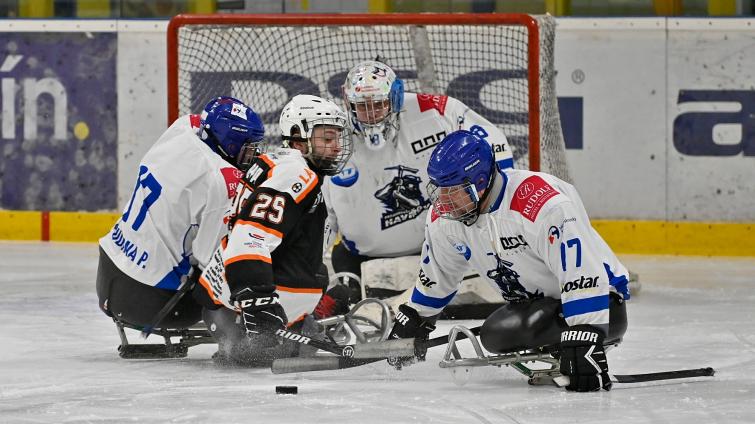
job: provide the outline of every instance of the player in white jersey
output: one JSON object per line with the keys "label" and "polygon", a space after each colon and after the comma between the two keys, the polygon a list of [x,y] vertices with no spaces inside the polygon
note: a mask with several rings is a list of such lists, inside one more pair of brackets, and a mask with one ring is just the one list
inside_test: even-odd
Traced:
{"label": "player in white jersey", "polygon": [[[231,210],[230,230],[199,279],[207,298],[204,321],[219,344],[219,352],[214,358],[220,364],[247,365],[267,365],[272,359],[293,355],[295,345],[282,345],[273,334],[275,330],[300,324],[311,314],[317,319],[347,311],[348,292],[344,286],[337,286],[323,296],[328,280],[315,277],[322,265],[324,227],[327,211],[320,191],[323,175],[337,175],[352,153],[347,131],[347,115],[334,103],[312,95],[297,95],[281,110],[280,125],[284,147],[258,156],[242,179]],[[343,295],[332,293],[340,289]]]}
{"label": "player in white jersey", "polygon": [[502,353],[547,346],[561,358],[561,373],[572,378],[568,390],[589,391],[611,388],[603,343],[620,339],[626,329],[627,270],[592,227],[579,195],[573,186],[551,175],[523,170],[501,170],[495,163],[487,142],[466,131],[458,131],[448,135],[433,151],[428,167],[430,196],[433,207],[427,223],[418,279],[409,302],[400,306],[390,338],[426,337],[433,328],[435,318],[455,295],[467,270],[474,269],[510,302],[489,316],[481,328],[480,341],[489,352]]}
{"label": "player in white jersey", "polygon": [[[186,115],[176,120],[147,152],[140,162],[136,184],[122,215],[109,233],[100,239],[100,255],[96,287],[101,311],[123,323],[139,327],[185,328],[201,320],[201,306],[189,296],[182,296],[176,306],[160,323],[152,322],[192,274],[192,267],[205,268],[226,229],[226,217],[239,179],[243,174],[237,167],[247,166],[264,134],[263,124],[255,112],[239,100],[228,97],[220,97],[209,102],[201,115]],[[194,272],[192,278],[198,278],[198,272]]]}
{"label": "player in white jersey", "polygon": [[[425,217],[430,204],[425,187],[427,180],[426,165],[432,150],[448,133],[465,128],[492,144],[496,160],[501,168],[510,168],[513,164],[512,152],[504,134],[494,125],[458,100],[448,96],[404,92],[403,83],[387,65],[376,61],[367,61],[358,64],[348,73],[344,87],[344,95],[358,141],[354,147],[354,155],[341,173],[328,179],[322,188],[329,211],[329,230],[332,235],[340,231],[342,241],[333,248],[332,262],[335,273],[345,271],[360,275],[361,262],[375,258],[392,258],[419,254],[423,238]],[[408,287],[397,287],[395,291],[373,291],[367,296],[393,296]]]}

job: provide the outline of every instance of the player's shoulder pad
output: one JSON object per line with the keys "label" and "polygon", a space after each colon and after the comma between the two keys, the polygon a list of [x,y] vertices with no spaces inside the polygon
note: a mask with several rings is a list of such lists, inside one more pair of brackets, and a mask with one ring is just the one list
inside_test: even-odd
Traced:
{"label": "player's shoulder pad", "polygon": [[276,152],[263,155],[259,158],[270,166],[268,177],[260,186],[272,189],[281,193],[287,193],[294,199],[296,203],[300,203],[318,186],[319,178],[315,172],[309,168],[306,162],[298,151],[291,149],[282,149]]}
{"label": "player's shoulder pad", "polygon": [[506,170],[509,179],[507,190],[511,190],[509,208],[513,211],[517,212],[530,221],[534,223],[540,214],[545,212],[561,202],[568,201],[568,197],[564,195],[556,188],[554,179],[546,174],[523,170]]}

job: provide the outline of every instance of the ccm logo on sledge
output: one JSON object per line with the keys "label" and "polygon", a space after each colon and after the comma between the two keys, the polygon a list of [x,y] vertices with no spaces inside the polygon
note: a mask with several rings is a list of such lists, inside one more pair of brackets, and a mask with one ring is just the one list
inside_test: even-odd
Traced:
{"label": "ccm logo on sledge", "polygon": [[566,293],[573,290],[584,289],[589,288],[593,288],[598,286],[598,282],[599,276],[593,277],[589,277],[581,276],[581,278],[577,280],[566,282],[562,288],[561,293]]}
{"label": "ccm logo on sledge", "polygon": [[594,332],[576,331],[566,331],[561,333],[561,342],[572,341],[576,341],[589,342],[597,344],[598,340],[598,334]]}
{"label": "ccm logo on sledge", "polygon": [[279,329],[275,331],[275,334],[286,338],[287,339],[303,344],[308,344],[311,340],[311,338],[307,337],[297,334],[289,332],[284,330]]}

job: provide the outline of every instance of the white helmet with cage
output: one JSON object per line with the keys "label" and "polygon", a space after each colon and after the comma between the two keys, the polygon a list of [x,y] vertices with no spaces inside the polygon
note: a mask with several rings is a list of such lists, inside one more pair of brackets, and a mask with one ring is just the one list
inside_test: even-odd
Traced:
{"label": "white helmet with cage", "polygon": [[337,175],[342,169],[352,154],[352,146],[349,132],[347,115],[341,108],[331,101],[312,95],[296,95],[289,103],[285,105],[280,116],[279,123],[284,147],[292,147],[291,142],[301,142],[306,143],[307,149],[303,154],[317,170],[326,175]]}
{"label": "white helmet with cage", "polygon": [[389,66],[377,61],[364,61],[352,68],[347,75],[343,90],[344,99],[349,110],[355,130],[362,135],[367,147],[373,150],[381,149],[388,141],[393,142],[398,132],[398,116],[403,105],[404,91],[403,83]]}

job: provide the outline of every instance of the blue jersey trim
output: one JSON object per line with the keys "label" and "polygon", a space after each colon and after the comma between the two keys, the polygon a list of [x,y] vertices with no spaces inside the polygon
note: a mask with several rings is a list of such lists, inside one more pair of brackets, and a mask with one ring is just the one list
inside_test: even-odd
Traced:
{"label": "blue jersey trim", "polygon": [[499,166],[502,169],[513,168],[514,162],[513,158],[511,158],[502,160],[496,162]]}
{"label": "blue jersey trim", "polygon": [[436,298],[424,295],[415,288],[413,291],[411,298],[411,301],[416,304],[433,308],[437,309],[441,309],[445,307],[454,297],[456,295],[457,291],[452,292],[451,294],[443,298]]}
{"label": "blue jersey trim", "polygon": [[359,249],[357,248],[355,243],[354,242],[349,240],[342,236],[342,242],[343,244],[346,248],[348,252],[354,255],[360,255]]}
{"label": "blue jersey trim", "polygon": [[167,290],[178,290],[181,284],[181,277],[188,274],[190,267],[190,261],[188,256],[184,256],[181,262],[176,266],[161,280],[154,287]]}
{"label": "blue jersey trim", "polygon": [[581,299],[563,303],[562,305],[564,318],[572,317],[578,315],[605,310],[609,308],[609,295],[602,295],[593,297]]}
{"label": "blue jersey trim", "polygon": [[501,203],[504,196],[505,190],[507,186],[508,180],[508,178],[504,172],[499,169],[498,171],[499,173],[503,178],[503,185],[499,193],[498,197],[490,209],[489,212],[494,212],[499,209]]}
{"label": "blue jersey trim", "polygon": [[605,263],[603,264],[608,276],[609,284],[615,288],[618,293],[620,293],[625,300],[630,300],[630,295],[628,286],[629,282],[627,276],[623,275],[615,276],[611,270],[608,264]]}

